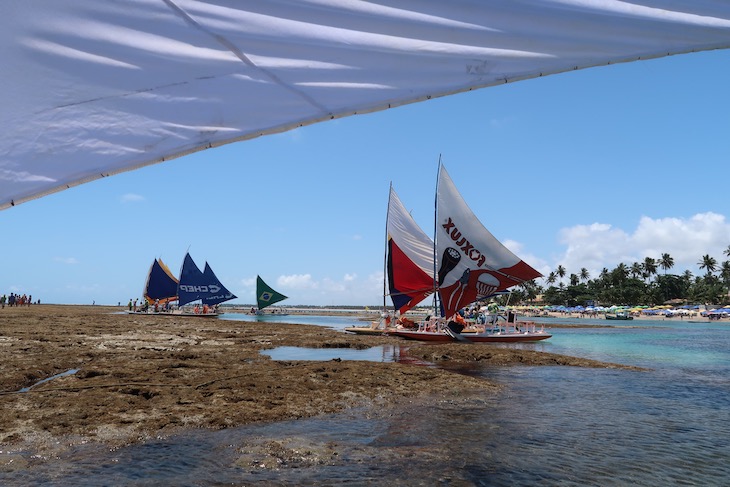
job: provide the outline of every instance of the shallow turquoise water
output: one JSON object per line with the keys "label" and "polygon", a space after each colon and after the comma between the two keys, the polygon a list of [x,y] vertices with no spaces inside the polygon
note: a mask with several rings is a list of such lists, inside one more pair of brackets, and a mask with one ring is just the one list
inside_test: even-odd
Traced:
{"label": "shallow turquoise water", "polygon": [[[596,328],[606,323],[591,319],[584,328],[553,328],[553,338],[536,344],[470,345],[526,348],[646,367],[648,372],[567,367],[497,367],[464,369],[460,372],[487,378],[506,385],[499,394],[476,393],[470,397],[438,398],[427,407],[406,397],[407,407],[393,410],[362,409],[312,419],[239,428],[216,432],[198,431],[110,452],[92,445],[81,445],[54,459],[27,458],[28,467],[0,474],[0,485],[271,485],[566,485],[570,486],[671,485],[723,486],[730,482],[730,324],[635,320],[621,328]],[[336,449],[337,456],[325,456],[322,462],[281,463],[276,469],[261,467],[263,458],[244,454],[254,446],[273,442],[313,451]],[[368,360],[393,360],[401,351],[372,350]],[[300,349],[285,352],[307,354]]]}

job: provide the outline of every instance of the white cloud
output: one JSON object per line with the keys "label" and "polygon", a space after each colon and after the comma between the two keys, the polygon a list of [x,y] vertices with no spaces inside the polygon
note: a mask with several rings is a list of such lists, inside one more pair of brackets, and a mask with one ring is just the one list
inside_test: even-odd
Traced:
{"label": "white cloud", "polygon": [[280,276],[277,280],[277,285],[283,288],[296,289],[316,289],[319,287],[310,274],[301,274],[299,275]]}
{"label": "white cloud", "polygon": [[71,265],[75,265],[79,263],[79,262],[76,258],[72,257],[55,257],[54,260],[61,263]]}
{"label": "white cloud", "polygon": [[145,197],[141,195],[132,193],[128,193],[123,195],[122,195],[121,199],[122,203],[131,203],[145,201]]}
{"label": "white cloud", "polygon": [[245,287],[255,287],[256,283],[256,278],[245,278],[240,280],[241,285]]}
{"label": "white cloud", "polygon": [[[334,279],[329,277],[315,278],[310,274],[296,274],[279,276],[272,287],[289,297],[288,304],[307,304],[324,306],[334,304],[368,305],[373,306],[382,301],[383,285],[383,272],[376,272],[363,279],[359,278],[357,273],[346,273],[339,279]],[[245,302],[255,298],[255,278],[244,278],[239,281],[242,287],[238,297]]]}
{"label": "white cloud", "polygon": [[340,282],[333,280],[329,278],[324,278],[318,287],[322,291],[327,294],[334,294],[332,293],[343,294],[347,289],[346,282]]}
{"label": "white cloud", "polygon": [[723,215],[710,212],[695,215],[690,218],[666,218],[654,219],[642,216],[637,226],[631,233],[604,223],[596,223],[565,228],[560,231],[560,242],[566,246],[566,250],[550,270],[555,270],[558,264],[562,264],[569,274],[574,273],[578,274],[584,266],[593,278],[597,277],[603,268],[613,269],[621,262],[629,266],[635,262],[642,262],[647,256],[658,260],[663,253],[668,253],[674,260],[674,266],[669,272],[680,273],[687,269],[697,274],[697,264],[706,253],[721,262],[727,259],[723,252],[730,246],[730,225]]}

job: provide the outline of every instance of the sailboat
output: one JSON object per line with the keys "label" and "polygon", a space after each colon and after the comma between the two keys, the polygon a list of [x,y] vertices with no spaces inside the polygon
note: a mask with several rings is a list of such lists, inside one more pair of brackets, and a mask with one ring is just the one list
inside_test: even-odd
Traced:
{"label": "sailboat", "polygon": [[[278,302],[288,299],[288,297],[276,291],[268,285],[257,274],[257,290],[256,292],[258,309],[255,313],[260,315],[265,314],[262,310]],[[277,311],[269,313],[272,314],[283,315],[287,313]]]}
{"label": "sailboat", "polygon": [[177,300],[178,279],[173,275],[167,266],[163,263],[161,259],[156,258],[151,265],[145,285],[143,296],[150,305],[156,302],[163,304]]}
{"label": "sailboat", "polygon": [[[213,317],[223,313],[218,309],[218,304],[237,298],[219,280],[206,261],[204,273],[196,265],[189,253],[187,253],[182,265],[179,279],[175,278],[167,266],[159,259],[155,259],[150,268],[143,293],[146,303],[140,310],[129,311],[132,313],[138,313],[170,316],[198,316]],[[183,306],[199,300],[200,304],[188,309]],[[173,310],[169,304],[178,300],[178,309]]]}
{"label": "sailboat", "polygon": [[[443,165],[439,163],[436,205],[435,243],[433,249],[434,277],[432,286],[438,294],[440,317],[449,319],[456,316],[459,310],[473,303],[506,290],[523,282],[538,278],[542,275],[510,251],[487,230],[468,206],[458,191]],[[450,321],[445,327],[443,319],[432,318],[429,323],[422,324],[418,330],[398,330],[392,333],[405,338],[428,341],[449,341],[454,340],[478,342],[515,342],[543,340],[552,336],[542,328],[538,330],[534,324],[519,323],[512,314],[506,326],[485,327],[474,332],[463,332],[463,328]]]}
{"label": "sailboat", "polygon": [[386,300],[389,295],[393,304],[393,310],[402,316],[433,293],[434,288],[433,283],[433,256],[434,242],[418,225],[405,207],[391,184],[386,221],[385,272],[388,290],[385,289],[386,283],[384,279],[383,308],[380,320],[367,327],[346,327],[345,331],[358,334],[382,334],[395,330],[395,318],[387,309]]}
{"label": "sailboat", "polygon": [[207,262],[206,261],[203,273],[203,275],[206,279],[210,294],[202,297],[201,299],[204,305],[206,304],[210,306],[216,306],[224,302],[237,298],[237,297],[228,290],[219,280]]}
{"label": "sailboat", "polygon": [[186,254],[181,269],[178,287],[179,308],[194,302],[201,301],[191,311],[183,309],[180,314],[200,316],[216,316],[220,313],[217,306],[223,302],[231,300],[237,297],[225,288],[206,261],[205,271],[201,272],[188,252]]}
{"label": "sailboat", "polygon": [[156,258],[150,267],[146,281],[143,293],[145,304],[139,309],[131,310],[131,300],[129,314],[145,314],[158,313],[160,309],[169,310],[169,303],[177,300],[178,284],[178,280],[160,258]]}

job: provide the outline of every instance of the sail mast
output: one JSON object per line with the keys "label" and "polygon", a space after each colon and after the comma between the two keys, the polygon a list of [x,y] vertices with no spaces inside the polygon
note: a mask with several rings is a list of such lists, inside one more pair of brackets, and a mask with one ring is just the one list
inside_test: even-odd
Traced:
{"label": "sail mast", "polygon": [[385,230],[384,253],[384,258],[383,291],[383,312],[387,312],[387,271],[388,249],[388,227],[390,215],[390,209],[392,190],[392,182],[391,180],[389,191],[388,205],[386,215]]}
{"label": "sail mast", "polygon": [[440,316],[438,304],[438,288],[437,255],[437,246],[436,241],[437,237],[438,215],[438,183],[442,164],[441,159],[441,153],[439,156],[437,174],[437,180],[434,203],[434,208],[433,251],[433,291],[434,297],[433,301],[434,311],[434,316]]}

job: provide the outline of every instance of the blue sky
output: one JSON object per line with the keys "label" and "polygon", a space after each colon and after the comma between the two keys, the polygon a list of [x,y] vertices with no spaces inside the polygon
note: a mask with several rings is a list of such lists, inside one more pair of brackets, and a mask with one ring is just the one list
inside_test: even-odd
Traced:
{"label": "blue sky", "polygon": [[726,183],[730,150],[730,52],[715,51],[588,69],[459,94],[376,113],[350,117],[218,148],[93,182],[1,211],[0,293],[21,292],[48,303],[81,304],[116,304],[141,295],[148,267],[159,256],[177,273],[187,250],[202,269],[207,260],[222,282],[240,297],[232,303],[253,303],[256,275],[290,298],[281,304],[348,305],[382,304],[385,219],[390,181],[425,232],[432,234],[435,185],[439,155],[466,201],[490,231],[518,255],[545,275],[561,264],[572,274],[586,267],[594,278],[601,269],[671,253],[677,274],[688,268],[698,275],[697,262],[707,253],[721,261],[730,242]]}

